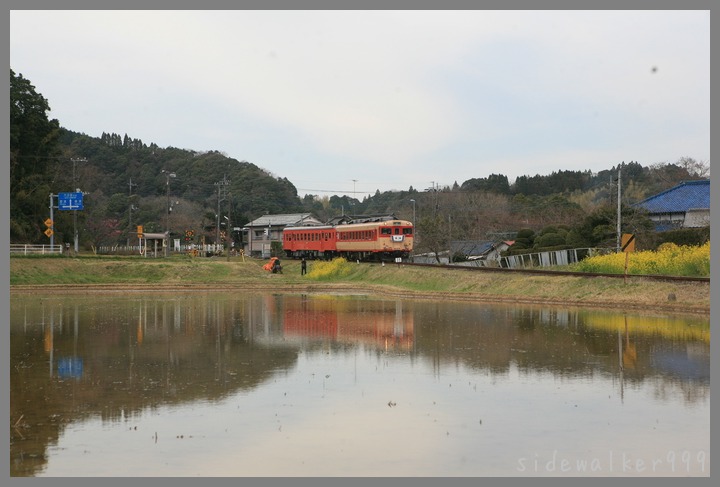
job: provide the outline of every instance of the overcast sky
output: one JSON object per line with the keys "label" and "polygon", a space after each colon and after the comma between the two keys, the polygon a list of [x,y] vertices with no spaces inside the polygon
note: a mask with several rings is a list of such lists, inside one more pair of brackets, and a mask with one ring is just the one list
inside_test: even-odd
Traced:
{"label": "overcast sky", "polygon": [[633,160],[643,165],[675,161],[685,156],[710,163],[710,11],[64,11],[27,11],[10,11],[10,68],[26,77],[49,102],[51,114],[64,128],[96,137],[109,131],[151,143],[200,151],[217,150],[237,160],[247,160],[277,176],[287,178],[303,193],[324,195],[355,191],[358,198],[379,191],[421,189],[504,173],[512,181],[519,175],[549,174],[559,170],[603,170]]}

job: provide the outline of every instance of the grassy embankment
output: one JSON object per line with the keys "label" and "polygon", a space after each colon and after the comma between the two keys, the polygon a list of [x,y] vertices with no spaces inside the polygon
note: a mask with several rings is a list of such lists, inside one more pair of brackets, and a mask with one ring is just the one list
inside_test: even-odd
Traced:
{"label": "grassy embankment", "polygon": [[293,292],[351,292],[435,299],[455,299],[500,302],[535,303],[554,303],[575,306],[592,306],[700,313],[710,313],[710,284],[703,283],[669,282],[652,281],[640,278],[618,279],[598,277],[592,278],[568,276],[541,276],[519,273],[503,273],[406,266],[350,263],[342,261],[325,262],[309,262],[307,276],[300,276],[300,262],[283,260],[284,274],[272,274],[262,269],[263,261],[248,259],[244,262],[239,258],[193,258],[178,255],[163,259],[132,257],[11,257],[10,262],[10,276],[11,292],[59,291],[72,292],[188,289],[209,290],[235,290]]}

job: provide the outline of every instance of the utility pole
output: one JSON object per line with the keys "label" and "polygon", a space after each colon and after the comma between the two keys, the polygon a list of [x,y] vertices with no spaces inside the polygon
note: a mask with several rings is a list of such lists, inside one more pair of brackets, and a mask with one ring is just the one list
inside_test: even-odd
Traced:
{"label": "utility pole", "polygon": [[617,218],[616,241],[616,251],[619,253],[621,249],[621,172],[624,161],[618,167],[617,204]]}
{"label": "utility pole", "polygon": [[215,249],[217,252],[217,247],[220,242],[220,214],[221,202],[225,201],[226,197],[227,186],[229,185],[229,181],[225,174],[222,180],[214,183],[217,188],[217,204],[216,227],[216,240]]}
{"label": "utility pole", "polygon": [[131,196],[132,198],[132,187],[138,185],[132,182],[130,177],[129,184],[129,197],[128,224],[127,247],[130,247],[130,236],[132,229],[132,216],[133,206]]}
{"label": "utility pole", "polygon": [[226,260],[229,261],[230,259],[230,253],[232,249],[233,238],[232,235],[232,221],[231,217],[232,217],[231,213],[232,207],[232,196],[230,193],[226,193],[228,204],[227,213],[227,228],[226,235],[228,243],[227,253],[226,256]]}
{"label": "utility pole", "polygon": [[[433,201],[434,207],[434,211],[433,215],[435,216],[437,215],[438,207],[438,196],[439,184],[434,181],[432,181],[432,188],[434,203]],[[436,186],[437,183],[437,188]]]}
{"label": "utility pole", "polygon": [[169,191],[169,182],[170,178],[175,178],[176,174],[173,172],[169,172],[164,169],[160,171],[166,175],[166,196],[167,200],[166,217],[166,235],[165,258],[169,255],[170,240],[170,236],[169,221],[171,209]]}
{"label": "utility pole", "polygon": [[419,242],[418,241],[417,223],[416,220],[416,200],[414,199],[410,199],[411,204],[412,202],[413,210],[413,222],[412,220],[414,236],[413,237],[415,243]]}
{"label": "utility pole", "polygon": [[[74,238],[74,252],[76,256],[79,251],[79,240],[77,226],[77,210],[73,210],[73,216]],[[79,162],[87,162],[87,158],[72,158],[71,160],[73,164],[72,177],[72,185],[76,188],[75,191],[80,192],[80,188],[77,188],[76,179],[76,164]]]}

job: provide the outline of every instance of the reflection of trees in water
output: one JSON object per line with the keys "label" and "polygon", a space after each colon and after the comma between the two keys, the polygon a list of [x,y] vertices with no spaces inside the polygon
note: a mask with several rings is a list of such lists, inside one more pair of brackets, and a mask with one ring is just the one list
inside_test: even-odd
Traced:
{"label": "reflection of trees in water", "polygon": [[[663,376],[651,378],[653,394],[656,399],[662,400],[682,396],[687,404],[708,400],[710,391],[710,349],[709,344],[701,343],[690,343],[671,341],[665,341],[658,343],[653,343],[650,352],[650,362],[655,369],[662,371]],[[678,379],[674,381],[663,380],[669,375]]]}
{"label": "reflection of trees in water", "polygon": [[[349,353],[360,346],[377,355],[408,354],[431,361],[435,369],[463,364],[473,369],[500,376],[515,368],[522,374],[547,373],[562,377],[589,377],[599,374],[637,385],[649,380],[660,400],[683,395],[688,402],[707,400],[709,393],[709,343],[703,334],[689,333],[684,322],[630,317],[625,326],[624,315],[583,310],[573,311],[535,307],[490,306],[465,303],[419,302],[334,296],[258,295],[236,296],[221,293],[111,297],[41,299],[12,297],[11,307],[11,475],[33,475],[43,468],[47,446],[56,442],[66,424],[94,416],[113,422],[126,421],[148,409],[200,400],[218,401],[241,390],[251,390],[296,363],[299,351]],[[82,376],[64,377],[57,368],[60,359],[82,358]]]}
{"label": "reflection of trees in water", "polygon": [[[638,384],[648,380],[665,384],[665,390],[679,389],[687,399],[706,399],[709,389],[709,343],[705,342],[706,332],[689,333],[680,319],[655,317],[650,319],[600,311],[547,309],[539,307],[480,306],[457,302],[439,309],[434,303],[415,303],[416,353],[431,357],[435,366],[463,363],[472,368],[496,374],[507,374],[513,365],[521,372],[546,372],[561,377],[589,377],[596,374],[612,377],[622,375],[622,381]],[[673,355],[661,361],[661,350],[673,347]]]}
{"label": "reflection of trees in water", "polygon": [[[38,308],[32,301],[12,307],[11,328],[11,422],[17,426],[11,429],[11,475],[34,475],[44,464],[46,445],[56,443],[65,424],[97,416],[108,421],[120,421],[140,414],[146,409],[201,400],[217,401],[240,390],[254,388],[271,378],[277,370],[286,370],[297,361],[297,349],[275,349],[259,345],[245,336],[245,309],[234,300],[217,301],[213,300],[162,301],[152,298],[119,304],[117,299],[100,299],[90,306],[67,300],[46,300],[44,306]],[[63,377],[58,374],[57,360],[64,357],[82,358],[82,377]]]}
{"label": "reflection of trees in water", "polygon": [[661,401],[667,401],[679,397],[683,397],[685,404],[691,404],[708,401],[710,397],[710,389],[709,382],[699,382],[688,380],[668,381],[665,377],[655,377],[648,378],[648,381],[652,386],[651,390],[654,398]]}

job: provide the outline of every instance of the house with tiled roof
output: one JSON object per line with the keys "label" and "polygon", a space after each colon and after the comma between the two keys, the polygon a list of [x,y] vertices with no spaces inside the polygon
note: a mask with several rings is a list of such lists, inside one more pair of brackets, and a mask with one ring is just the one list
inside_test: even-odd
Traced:
{"label": "house with tiled roof", "polygon": [[268,258],[271,254],[273,242],[282,242],[282,232],[285,227],[296,226],[315,226],[324,224],[310,213],[296,213],[294,214],[277,214],[273,215],[267,214],[245,224],[243,228],[243,232],[244,250],[246,254],[259,256],[263,258]]}
{"label": "house with tiled roof", "polygon": [[680,228],[690,228],[705,227],[710,225],[710,180],[697,180],[695,181],[685,181],[676,186],[633,205],[645,209],[651,220],[655,223],[656,231],[663,231]]}

